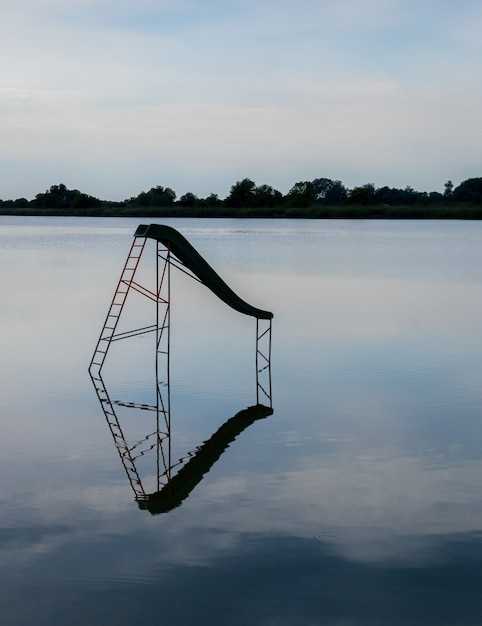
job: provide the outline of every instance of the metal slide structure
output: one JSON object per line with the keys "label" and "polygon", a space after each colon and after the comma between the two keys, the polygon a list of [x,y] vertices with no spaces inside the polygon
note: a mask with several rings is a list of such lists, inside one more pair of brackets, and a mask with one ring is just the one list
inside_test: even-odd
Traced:
{"label": "metal slide structure", "polygon": [[[89,368],[91,372],[102,368],[111,342],[150,332],[157,331],[159,353],[164,333],[169,330],[170,298],[170,270],[173,265],[204,285],[235,311],[256,318],[257,326],[256,336],[257,356],[263,368],[271,360],[271,323],[273,313],[259,309],[249,304],[234,292],[219,275],[179,231],[172,227],[158,224],[138,225],[133,242],[123,269]],[[157,303],[157,314],[155,323],[150,325],[116,334],[117,325],[128,296],[131,289]],[[148,238],[157,241],[156,285],[149,287],[139,284],[134,279]],[[267,344],[267,350],[260,347],[262,343]],[[261,327],[261,321],[266,322],[265,327]],[[164,313],[159,309],[165,307]]]}
{"label": "metal slide structure", "polygon": [[[272,313],[252,306],[235,293],[180,232],[166,225],[151,224],[138,226],[112,301],[89,368],[90,374],[100,373],[112,342],[150,332],[156,332],[157,358],[164,356],[167,360],[167,370],[169,370],[170,324],[170,300],[171,266],[174,266],[203,284],[231,308],[238,312],[256,318],[256,358],[257,404],[260,396],[268,399],[271,407],[271,351]],[[126,301],[131,289],[151,300],[156,304],[156,318],[153,324],[119,333],[115,332]],[[155,240],[157,245],[156,262],[156,285],[144,286],[135,280],[137,270],[148,239]],[[269,377],[263,376],[264,371]]]}
{"label": "metal slide structure", "polygon": [[[89,371],[117,449],[137,501],[153,513],[166,511],[180,504],[233,440],[252,422],[272,414],[271,347],[272,313],[252,306],[234,292],[181,233],[169,226],[153,224],[138,226],[111,303],[89,367]],[[171,456],[170,348],[171,267],[178,269],[204,285],[234,311],[256,318],[256,405],[242,411],[229,420],[206,442],[193,453],[189,453],[190,461],[175,476],[172,471],[179,468],[179,463],[172,463]],[[154,405],[139,404],[112,400],[102,378],[101,371],[112,342],[152,332],[155,336],[156,398]],[[151,324],[125,331],[118,332],[118,324],[129,294],[134,292],[154,303],[153,320]],[[153,415],[152,428],[134,443],[126,436],[118,415],[119,409],[140,411],[145,415]],[[141,284],[138,269],[148,240],[154,240],[156,247],[155,275],[149,274],[148,284]],[[154,453],[156,460],[156,484],[147,491],[138,464]]]}

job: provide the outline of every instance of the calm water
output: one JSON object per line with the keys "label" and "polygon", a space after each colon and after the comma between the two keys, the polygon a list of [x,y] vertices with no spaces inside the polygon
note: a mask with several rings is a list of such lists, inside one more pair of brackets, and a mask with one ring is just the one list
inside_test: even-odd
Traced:
{"label": "calm water", "polygon": [[[0,217],[1,306],[0,311],[1,396],[0,447],[0,621],[7,625],[91,625],[153,623],[172,625],[211,624],[230,625],[480,625],[482,614],[482,222],[449,222],[165,220],[183,233],[247,302],[274,312],[272,368],[273,414],[254,421],[192,477],[178,502],[154,514],[137,503],[88,373],[88,366],[138,220]],[[171,382],[172,458],[187,462],[224,423],[255,402],[254,321],[231,311],[200,285],[173,270],[172,291]],[[153,413],[135,407],[154,402],[155,379],[152,337],[148,335],[115,343],[105,363],[103,377],[130,446],[153,431]],[[156,458],[147,449],[139,458],[139,474],[148,486],[157,480]],[[149,317],[153,311],[139,301],[129,314],[136,323]]]}

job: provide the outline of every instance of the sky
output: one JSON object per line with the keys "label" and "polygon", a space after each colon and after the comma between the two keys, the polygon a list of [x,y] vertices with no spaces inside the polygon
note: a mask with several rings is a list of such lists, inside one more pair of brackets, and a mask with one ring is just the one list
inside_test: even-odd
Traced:
{"label": "sky", "polygon": [[106,200],[124,200],[157,185],[172,187],[178,197],[189,191],[203,198],[212,192],[226,198],[233,183],[248,176],[258,184],[269,184],[286,194],[297,181],[325,177],[342,181],[349,188],[364,184],[443,192],[447,179],[457,184],[468,178],[482,176],[482,36],[482,3],[476,0],[211,0],[0,0],[0,55],[3,60],[0,75],[0,199],[32,197],[59,182]]}

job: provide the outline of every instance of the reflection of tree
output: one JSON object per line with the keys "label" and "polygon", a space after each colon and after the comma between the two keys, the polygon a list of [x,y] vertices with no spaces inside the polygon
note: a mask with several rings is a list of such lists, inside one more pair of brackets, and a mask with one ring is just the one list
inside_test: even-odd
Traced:
{"label": "reflection of tree", "polygon": [[[140,508],[155,514],[167,512],[180,505],[202,479],[238,435],[257,420],[267,417],[273,413],[273,409],[260,404],[244,409],[228,420],[208,439],[193,452],[189,452],[185,457],[175,464],[171,464],[171,439],[165,423],[165,413],[162,402],[158,403],[157,407],[129,402],[112,401],[99,373],[91,376],[108,425],[121,460]],[[156,416],[156,424],[155,431],[145,435],[129,444],[117,414],[119,406],[133,410],[154,412]],[[145,485],[139,467],[141,461],[153,460],[156,468],[156,488],[151,494]],[[174,475],[172,471],[181,466]]]}

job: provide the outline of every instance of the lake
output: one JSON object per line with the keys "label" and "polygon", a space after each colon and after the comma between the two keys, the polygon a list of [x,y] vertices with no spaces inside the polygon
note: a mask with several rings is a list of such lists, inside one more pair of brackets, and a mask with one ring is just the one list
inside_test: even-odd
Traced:
{"label": "lake", "polygon": [[[443,221],[348,221],[167,219],[162,222],[179,230],[244,300],[274,313],[271,361],[272,411],[246,417],[245,409],[256,404],[255,320],[231,310],[207,289],[173,267],[171,277],[170,375],[161,392],[169,399],[171,428],[161,456],[155,445],[156,413],[155,339],[151,332],[111,344],[101,375],[125,439],[114,436],[87,370],[135,231],[146,219],[0,217],[0,253],[3,289],[0,312],[1,389],[0,454],[0,621],[9,626],[140,624],[145,621],[180,626],[195,624],[303,626],[480,625],[482,616],[482,222]],[[136,328],[153,323],[153,303],[138,294],[126,303],[126,324]],[[125,469],[126,449],[133,458],[145,495],[173,485],[166,500],[140,498]],[[148,241],[142,260],[146,280],[152,279],[156,254]],[[174,466],[170,478],[187,466],[176,484],[162,476],[166,449]]]}

